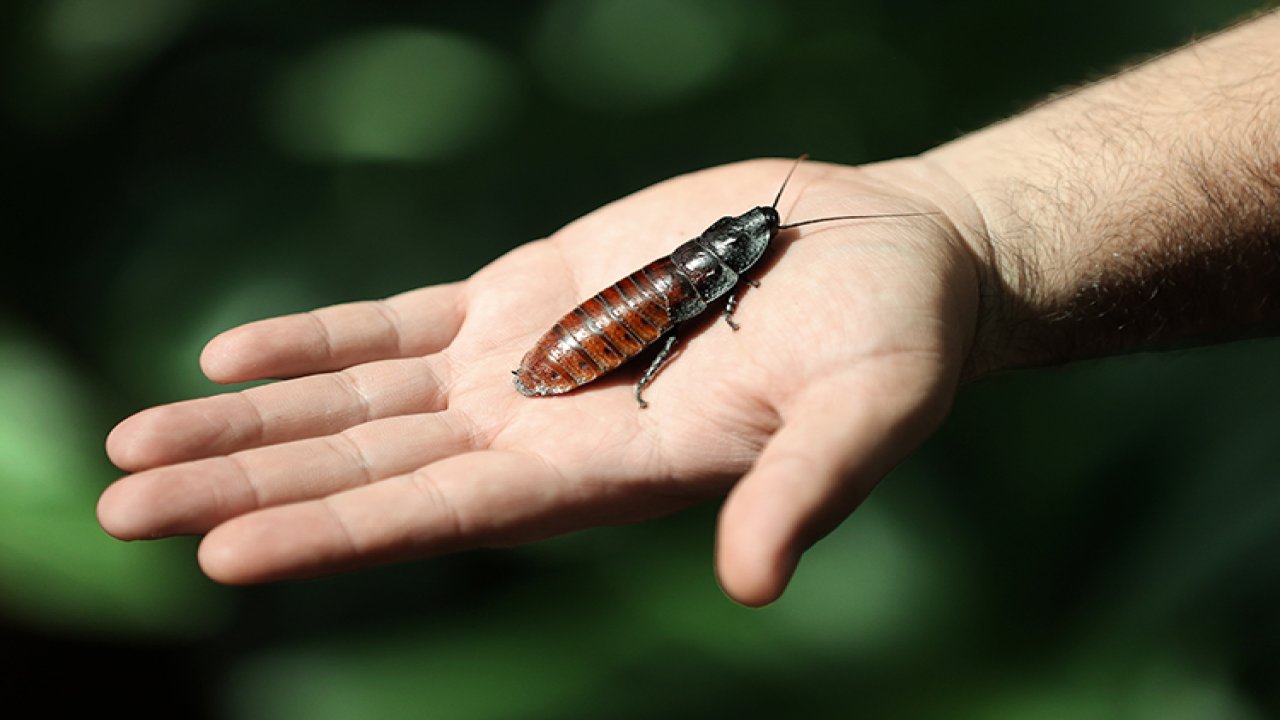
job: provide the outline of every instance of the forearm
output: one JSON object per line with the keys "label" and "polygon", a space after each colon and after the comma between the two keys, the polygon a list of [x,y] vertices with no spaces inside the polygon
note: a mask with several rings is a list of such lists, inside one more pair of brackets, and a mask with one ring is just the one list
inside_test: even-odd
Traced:
{"label": "forearm", "polygon": [[925,158],[957,181],[958,223],[984,270],[982,308],[969,374],[1275,330],[1280,323],[1280,13],[1272,13],[1092,85],[930,152]]}

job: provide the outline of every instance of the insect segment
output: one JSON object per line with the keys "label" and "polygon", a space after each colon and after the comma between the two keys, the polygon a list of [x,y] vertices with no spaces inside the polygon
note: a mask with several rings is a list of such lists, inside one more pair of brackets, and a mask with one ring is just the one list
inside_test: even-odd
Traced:
{"label": "insect segment", "polygon": [[[757,263],[780,230],[818,222],[926,215],[933,213],[837,216],[782,225],[776,206],[795,168],[806,158],[806,154],[795,161],[771,205],[756,207],[740,215],[721,218],[697,237],[682,244],[668,256],[653,261],[575,307],[538,340],[513,373],[515,388],[526,396],[562,394],[590,382],[617,368],[666,335],[665,342],[636,386],[635,397],[641,408],[648,407],[641,394],[668,358],[677,340],[677,325],[704,312],[709,304],[742,283],[757,285],[741,275]],[[735,332],[739,326],[730,318],[737,305],[737,294],[731,294],[723,315]]]}

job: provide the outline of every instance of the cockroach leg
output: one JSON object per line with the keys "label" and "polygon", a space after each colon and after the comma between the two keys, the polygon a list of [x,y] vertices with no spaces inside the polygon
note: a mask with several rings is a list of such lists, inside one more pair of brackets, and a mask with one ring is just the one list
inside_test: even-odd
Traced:
{"label": "cockroach leg", "polygon": [[[729,295],[723,314],[725,320],[734,332],[740,330],[740,325],[735,322],[732,318],[733,313],[736,311],[741,291],[737,290]],[[741,278],[741,282],[755,288],[760,286],[759,282],[750,278]]]}
{"label": "cockroach leg", "polygon": [[732,316],[736,309],[738,296],[736,292],[729,296],[728,300],[724,309],[723,314],[724,319],[731,329],[736,332],[740,330],[740,325],[733,320]]}
{"label": "cockroach leg", "polygon": [[664,364],[669,358],[671,351],[678,339],[676,332],[673,330],[667,337],[664,344],[636,386],[635,396],[640,408],[643,409],[648,407],[648,403],[642,399],[641,395],[646,386],[651,382]]}

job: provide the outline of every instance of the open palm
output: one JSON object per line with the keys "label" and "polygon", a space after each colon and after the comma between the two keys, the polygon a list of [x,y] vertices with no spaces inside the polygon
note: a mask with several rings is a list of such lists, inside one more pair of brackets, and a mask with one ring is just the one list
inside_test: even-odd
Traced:
{"label": "open palm", "polygon": [[[788,168],[786,161],[754,161],[678,177],[607,206],[542,241],[520,247],[462,283],[418,290],[383,301],[351,304],[249,324],[214,338],[201,359],[207,375],[223,383],[278,376],[292,379],[229,394],[148,409],[120,423],[108,440],[109,456],[130,474],[105,491],[98,510],[104,529],[123,539],[206,532],[199,559],[211,578],[234,584],[309,575],[475,547],[515,544],[594,525],[633,522],[730,492],[719,528],[718,569],[722,585],[737,601],[766,603],[781,593],[802,551],[847,515],[878,480],[932,430],[950,405],[971,340],[978,296],[973,258],[945,216],[840,222],[785,231],[751,275],[762,284],[742,294],[735,333],[713,311],[681,328],[677,354],[647,390],[648,410],[637,407],[633,386],[645,366],[644,358],[565,396],[527,399],[513,388],[510,373],[540,334],[573,306],[644,263],[667,253],[718,218],[768,202]],[[847,213],[935,211],[918,160],[860,168],[802,165],[779,208],[786,222]]]}

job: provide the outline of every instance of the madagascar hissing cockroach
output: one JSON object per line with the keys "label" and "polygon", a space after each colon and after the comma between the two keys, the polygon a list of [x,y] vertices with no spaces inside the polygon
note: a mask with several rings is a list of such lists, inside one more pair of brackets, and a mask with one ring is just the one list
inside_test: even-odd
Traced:
{"label": "madagascar hissing cockroach", "polygon": [[[682,244],[668,256],[653,261],[575,307],[542,336],[522,360],[519,370],[513,371],[515,388],[526,396],[562,394],[601,377],[641,352],[664,335],[667,339],[636,386],[635,397],[641,408],[648,407],[641,395],[671,353],[677,339],[677,325],[704,312],[710,303],[741,284],[758,285],[741,275],[757,263],[780,230],[829,221],[916,216],[936,214],[922,212],[867,215],[842,215],[782,225],[776,207],[796,167],[808,156],[803,154],[791,167],[771,205],[758,207],[738,216],[720,218],[697,237]],[[728,299],[724,311],[725,320],[735,332],[739,327],[731,318],[737,304],[736,291]]]}

